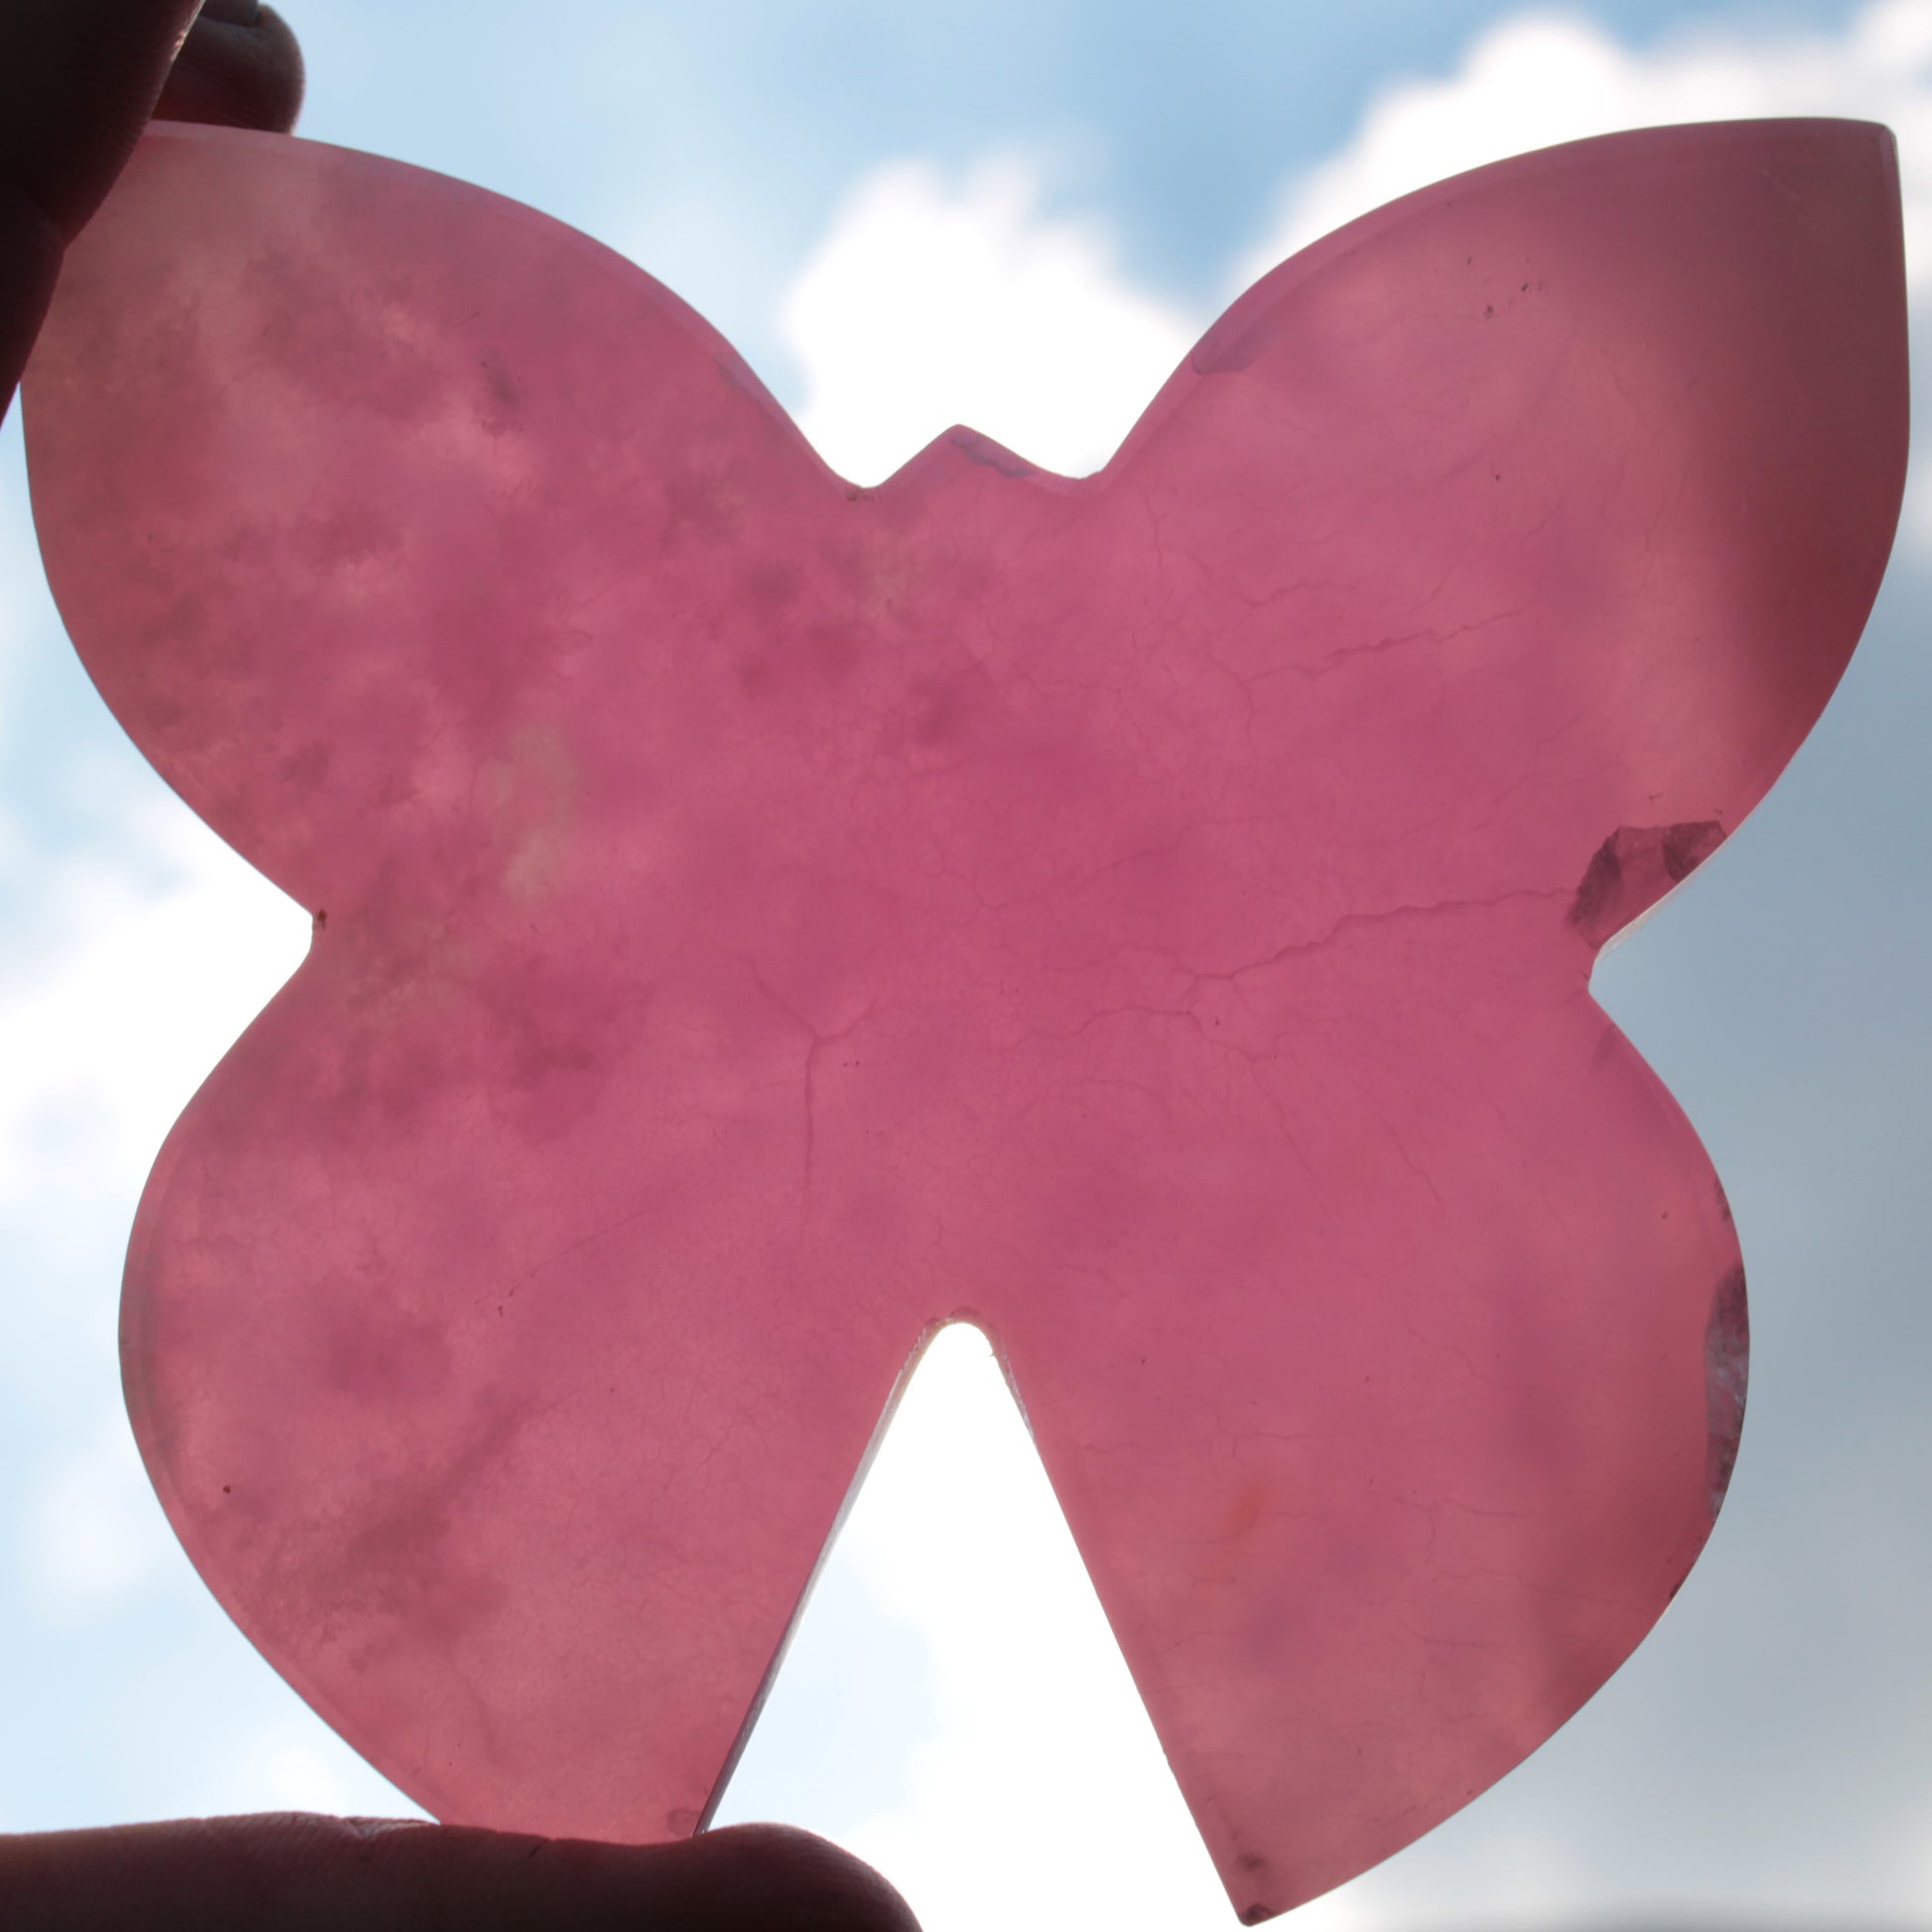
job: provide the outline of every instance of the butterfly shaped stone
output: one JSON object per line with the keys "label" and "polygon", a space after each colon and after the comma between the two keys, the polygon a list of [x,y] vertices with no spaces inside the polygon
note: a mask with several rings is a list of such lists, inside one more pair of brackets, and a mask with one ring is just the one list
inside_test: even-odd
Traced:
{"label": "butterfly shaped stone", "polygon": [[228,130],[157,129],[70,257],[25,391],[34,505],[59,606],[106,702],[188,804],[315,915],[311,955],[190,1103],[150,1178],[128,1257],[122,1347],[133,1426],[170,1518],[212,1589],[278,1670],[388,1776],[441,1817],[549,1833],[644,1839],[693,1831],[714,1804],[866,1455],[923,1339],[958,1318],[993,1337],[1138,1687],[1238,1911],[1253,1921],[1343,1881],[1448,1816],[1546,1739],[1620,1664],[1680,1587],[1709,1532],[1736,1451],[1746,1351],[1740,1252],[1717,1178],[1682,1113],[1588,994],[1593,954],[1709,856],[1766,790],[1829,699],[1877,590],[1899,505],[1907,427],[1900,227],[1891,137],[1859,123],[1784,120],[1619,134],[1488,167],[1380,209],[1276,268],[1218,321],[1098,475],[1070,481],[956,428],[875,489],[835,477],[725,342],[650,277],[573,230],[479,190],[371,156]]}

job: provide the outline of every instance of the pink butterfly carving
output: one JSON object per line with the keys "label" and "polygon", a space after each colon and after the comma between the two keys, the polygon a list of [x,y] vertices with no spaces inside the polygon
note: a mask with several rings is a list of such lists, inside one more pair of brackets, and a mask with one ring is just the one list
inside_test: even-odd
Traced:
{"label": "pink butterfly carving", "polygon": [[51,582],[101,693],[183,798],[315,915],[311,956],[190,1104],[149,1181],[127,1265],[123,1350],[133,1423],[168,1513],[210,1586],[277,1668],[391,1778],[446,1819],[639,1839],[693,1831],[720,1790],[856,1474],[923,1338],[963,1316],[994,1336],[1109,1617],[1237,1910],[1254,1921],[1333,1886],[1422,1834],[1518,1762],[1602,1684],[1665,1607],[1706,1540],[1736,1449],[1746,1347],[1739,1251],[1717,1179],[1683,1115],[1588,995],[1593,954],[1706,857],[1763,794],[1829,699],[1882,576],[1903,481],[1907,383],[1892,140],[1867,124],[1788,120],[1620,134],[1485,168],[1378,210],[1277,268],[1218,322],[1098,476],[1067,481],[958,428],[874,490],[842,483],[720,338],[638,269],[530,209],[399,164],[266,135],[157,130],[71,257],[27,388],[33,488]]}

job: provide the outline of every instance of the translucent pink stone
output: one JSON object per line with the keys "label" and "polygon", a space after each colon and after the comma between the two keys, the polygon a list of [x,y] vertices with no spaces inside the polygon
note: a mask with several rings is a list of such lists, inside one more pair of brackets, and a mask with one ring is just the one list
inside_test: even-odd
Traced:
{"label": "translucent pink stone", "polygon": [[27,390],[35,504],[59,604],[107,702],[191,806],[315,914],[311,956],[192,1102],[154,1171],[131,1244],[123,1326],[128,1401],[155,1482],[195,1563],[263,1653],[385,1773],[446,1819],[639,1840],[694,1830],[717,1795],[849,1489],[922,1336],[963,1316],[996,1338],[1103,1603],[1237,1909],[1251,1921],[1322,1892],[1417,1837],[1518,1762],[1594,1692],[1660,1614],[1706,1540],[1737,1443],[1746,1346],[1738,1244],[1694,1131],[1587,991],[1593,952],[1708,856],[1767,789],[1829,698],[1880,582],[1901,488],[1907,423],[1901,250],[1892,139],[1868,124],[1784,120],[1621,134],[1486,168],[1384,208],[1282,265],[1228,311],[1097,477],[1069,482],[957,428],[874,490],[835,478],[723,340],[649,277],[572,230],[473,188],[365,155],[226,130],[158,131],[72,255]]}

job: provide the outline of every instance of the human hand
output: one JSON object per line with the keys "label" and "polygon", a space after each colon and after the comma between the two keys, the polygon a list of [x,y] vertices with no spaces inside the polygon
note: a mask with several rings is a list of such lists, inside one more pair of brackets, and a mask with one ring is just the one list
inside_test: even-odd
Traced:
{"label": "human hand", "polygon": [[0,1839],[0,1921],[12,1932],[919,1932],[909,1910],[877,1872],[820,1839],[778,1826],[742,1826],[667,1845],[634,1848],[540,1839],[414,1823],[272,1814]]}
{"label": "human hand", "polygon": [[249,0],[207,0],[197,20],[196,0],[0,0],[0,416],[4,416],[51,299],[64,250],[105,198],[150,116],[284,131],[293,126],[303,92],[303,62],[295,39],[276,13]]}

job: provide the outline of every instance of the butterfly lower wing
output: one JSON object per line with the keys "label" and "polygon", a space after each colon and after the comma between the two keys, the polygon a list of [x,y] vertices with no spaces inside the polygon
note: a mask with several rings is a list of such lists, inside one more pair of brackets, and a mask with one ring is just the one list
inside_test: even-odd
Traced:
{"label": "butterfly lower wing", "polygon": [[[852,1272],[834,1246],[802,1239],[791,1212],[798,1181],[797,1043],[782,1018],[756,1014],[710,962],[659,962],[655,982],[611,995],[527,955],[469,984],[407,982],[325,932],[316,956],[215,1072],[176,1129],[146,1192],[129,1260],[122,1356],[135,1434],[183,1544],[243,1630],[327,1719],[406,1792],[444,1819],[512,1830],[642,1842],[690,1833],[715,1799],[917,1331],[847,1312]],[[718,1038],[713,1054],[685,1050],[699,1030]]]}
{"label": "butterfly lower wing", "polygon": [[[1030,1112],[1014,1163],[1009,1274],[1039,1258],[994,1318],[1049,1476],[1168,1755],[1237,1909],[1252,1921],[1306,1902],[1411,1843],[1516,1765],[1594,1693],[1661,1615],[1708,1536],[1735,1449],[1743,1370],[1739,1251],[1710,1164],[1669,1096],[1581,989],[1499,988],[1499,960],[1533,949],[1518,912],[1511,932],[1472,912],[1434,947],[1437,984],[1405,1006],[1373,999],[1410,968],[1373,932],[1251,981],[1215,1028],[1130,1013],[1053,1049],[1061,1094]],[[1141,1096],[1103,1110],[1102,1093]]]}

